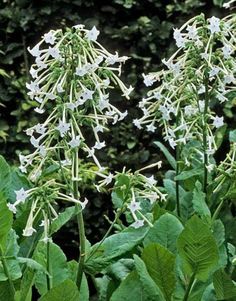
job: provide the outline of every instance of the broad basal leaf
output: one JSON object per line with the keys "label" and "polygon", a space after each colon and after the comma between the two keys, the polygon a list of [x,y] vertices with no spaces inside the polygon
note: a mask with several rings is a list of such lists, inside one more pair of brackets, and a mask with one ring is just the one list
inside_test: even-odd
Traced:
{"label": "broad basal leaf", "polygon": [[6,203],[6,200],[2,193],[0,191],[0,245],[4,250],[4,246],[6,242],[6,239],[7,235],[11,228],[13,219],[12,212],[10,211],[9,210]]}
{"label": "broad basal leaf", "polygon": [[217,300],[227,300],[233,298],[235,301],[236,299],[236,286],[230,278],[224,271],[223,269],[218,269],[213,275],[213,283],[217,298]]}
{"label": "broad basal leaf", "polygon": [[99,243],[95,245],[91,248],[92,255],[88,254],[88,258],[85,264],[85,268],[91,273],[97,273],[99,272],[108,266],[121,256],[130,251],[141,242],[147,233],[149,227],[143,227],[139,229],[129,228],[117,234],[112,235],[109,237],[99,246]]}
{"label": "broad basal leaf", "polygon": [[[51,276],[52,286],[56,286],[61,283],[66,279],[68,278],[68,270],[67,266],[66,257],[60,247],[53,243],[50,243],[49,253],[50,259],[50,270],[49,272]],[[34,255],[34,260],[35,260],[46,269],[47,267],[47,246],[44,242],[40,242],[38,245]],[[44,271],[37,271],[36,274],[35,283],[36,287],[41,295],[45,294],[47,291],[47,279],[45,274]]]}
{"label": "broad basal leaf", "polygon": [[177,245],[180,256],[183,262],[184,271],[189,275],[191,275],[194,273],[196,278],[203,281],[207,280],[209,273],[216,267],[219,258],[218,253],[216,242],[212,234],[207,225],[202,222],[197,216],[193,216],[186,224],[185,228],[178,238]]}
{"label": "broad basal leaf", "polygon": [[68,279],[66,280],[60,284],[54,287],[38,300],[41,301],[57,301],[55,300],[62,301],[83,301],[83,300],[79,298],[79,292],[77,287],[75,283]]}
{"label": "broad basal leaf", "polygon": [[166,300],[167,301],[171,300],[172,295],[174,290],[176,281],[174,271],[175,260],[175,256],[163,246],[158,244],[153,243],[144,248],[142,258],[146,265],[148,272],[154,281],[162,292]]}
{"label": "broad basal leaf", "polygon": [[176,252],[176,242],[179,235],[182,231],[184,227],[181,223],[176,217],[171,214],[167,213],[166,213],[160,217],[154,224],[154,227],[150,229],[147,235],[144,240],[144,245],[148,245],[150,243],[158,243],[165,247],[170,251],[174,253]]}

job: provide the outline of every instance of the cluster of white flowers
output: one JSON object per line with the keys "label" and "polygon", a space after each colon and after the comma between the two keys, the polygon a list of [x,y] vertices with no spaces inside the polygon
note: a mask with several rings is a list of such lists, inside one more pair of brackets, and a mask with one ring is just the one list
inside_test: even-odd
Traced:
{"label": "cluster of white flowers", "polygon": [[144,75],[144,84],[148,87],[157,82],[157,87],[153,89],[149,90],[146,97],[140,101],[139,105],[144,115],[139,119],[133,120],[134,125],[140,129],[144,127],[150,132],[155,132],[158,125],[163,127],[164,135],[164,139],[169,142],[170,146],[174,149],[177,144],[184,144],[195,138],[203,142],[203,124],[206,123],[208,153],[212,154],[216,151],[215,135],[215,131],[224,125],[224,118],[213,111],[216,106],[222,106],[228,101],[228,93],[236,90],[236,73],[235,50],[236,45],[235,32],[236,24],[234,19],[227,17],[221,20],[215,17],[206,20],[204,15],[195,17],[185,24],[179,29],[174,29],[174,36],[178,50],[168,60],[164,59],[162,61],[167,68],[155,73]]}
{"label": "cluster of white flowers", "polygon": [[[114,192],[120,194],[120,191],[125,191],[124,196],[122,201],[124,202],[122,206],[126,206],[131,214],[133,219],[132,227],[137,228],[141,228],[146,222],[149,226],[153,226],[151,222],[146,215],[142,212],[143,210],[141,203],[144,200],[149,202],[151,206],[158,201],[166,201],[166,194],[162,193],[157,186],[157,182],[153,175],[149,177],[145,176],[138,171],[134,173],[127,171],[127,173],[124,169],[122,173],[118,173],[114,176],[115,180]],[[162,163],[160,160],[156,165],[160,168]],[[122,183],[125,176],[126,178],[126,182]]]}
{"label": "cluster of white flowers", "polygon": [[[81,181],[78,167],[74,167],[79,164],[79,151],[82,157],[91,157],[98,170],[97,174],[102,176],[106,185],[111,182],[113,175],[107,173],[106,168],[102,167],[97,158],[95,152],[106,146],[99,135],[107,129],[108,121],[113,124],[125,118],[128,113],[119,111],[114,105],[110,103],[108,90],[118,86],[125,97],[129,98],[132,87],[127,88],[119,77],[122,65],[128,58],[124,56],[119,58],[118,53],[112,54],[96,41],[100,32],[94,27],[90,30],[86,30],[83,25],[77,25],[71,29],[50,31],[43,36],[41,41],[29,51],[36,59],[30,70],[32,81],[27,83],[28,95],[36,105],[35,111],[43,116],[49,112],[43,122],[37,124],[26,131],[32,145],[36,149],[30,154],[26,155],[20,154],[20,170],[29,175],[29,179],[37,185],[43,181],[43,171],[55,164],[61,168],[63,174],[71,174],[71,181]],[[67,192],[70,196],[57,191],[56,198],[81,204],[82,210],[87,201],[81,202],[74,197],[71,191]],[[31,229],[23,232],[27,235],[32,234],[32,222],[34,209],[29,217],[30,222],[26,229]],[[9,205],[9,209],[15,213],[18,201],[13,205]],[[32,207],[38,208],[37,201]],[[95,144],[89,145],[93,139]],[[19,192],[15,191],[17,198]]]}

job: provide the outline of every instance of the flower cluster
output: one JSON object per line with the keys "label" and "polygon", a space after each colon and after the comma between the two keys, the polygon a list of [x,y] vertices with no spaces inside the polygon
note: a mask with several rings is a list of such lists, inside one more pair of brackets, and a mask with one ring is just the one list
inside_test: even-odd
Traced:
{"label": "flower cluster", "polygon": [[[114,176],[115,182],[113,194],[113,198],[119,200],[119,206],[115,201],[115,205],[120,207],[121,211],[126,212],[126,208],[130,212],[132,221],[131,226],[135,228],[141,227],[146,223],[150,226],[152,226],[152,223],[146,215],[150,210],[151,213],[151,207],[158,201],[166,201],[166,195],[157,186],[157,182],[153,175],[148,177],[140,173],[144,169],[131,173],[133,172],[123,170],[123,173],[118,173]],[[148,212],[144,212],[145,203],[150,205],[150,209]],[[161,160],[155,164],[160,168],[162,163]],[[150,166],[146,167],[149,168]]]}
{"label": "flower cluster", "polygon": [[153,73],[147,75],[143,74],[144,79],[144,83],[147,87],[152,86],[156,81],[157,87],[149,91],[146,98],[143,98],[139,105],[143,112],[143,116],[139,119],[135,119],[132,123],[139,128],[145,126],[148,131],[155,132],[158,123],[163,126],[164,138],[170,145],[174,150],[177,144],[185,144],[189,141],[195,138],[200,141],[204,140],[203,128],[206,133],[207,154],[214,154],[217,148],[215,141],[215,131],[224,125],[224,119],[219,113],[215,113],[214,108],[218,108],[228,101],[229,93],[236,90],[236,81],[235,74],[236,70],[235,55],[236,40],[234,35],[236,26],[235,18],[227,17],[221,20],[213,16],[206,20],[204,15],[195,17],[185,24],[179,29],[174,29],[174,37],[178,50],[168,60],[162,59],[166,69]]}
{"label": "flower cluster", "polygon": [[[44,180],[49,188],[48,180],[44,178],[49,169],[57,169],[67,184],[63,186],[54,181],[51,186],[56,186],[53,193],[54,201],[60,199],[80,204],[83,210],[85,203],[78,200],[79,195],[74,195],[72,191],[73,183],[77,183],[82,180],[79,167],[80,161],[82,167],[84,157],[91,157],[97,169],[97,174],[103,176],[107,185],[111,182],[113,175],[107,173],[106,168],[102,167],[96,156],[95,152],[106,146],[100,135],[107,130],[108,121],[113,124],[125,118],[128,112],[122,112],[110,102],[108,90],[119,87],[125,97],[129,98],[132,87],[127,88],[119,78],[122,64],[129,58],[124,56],[119,58],[118,53],[112,54],[96,41],[100,32],[94,27],[90,30],[86,30],[83,25],[77,25],[71,29],[50,31],[43,36],[41,41],[29,51],[36,59],[30,70],[32,78],[31,82],[27,83],[28,95],[36,106],[35,110],[40,116],[43,121],[26,130],[26,134],[30,137],[30,141],[35,150],[30,154],[26,155],[20,154],[20,171],[29,174],[29,178],[40,190],[44,185]],[[34,201],[26,228],[31,230],[24,234],[32,234],[32,224],[33,218],[40,208],[43,212],[43,217],[49,214]],[[16,213],[17,202],[13,205],[9,205],[9,209]],[[21,192],[27,194],[21,190],[16,192],[16,196]],[[43,118],[44,112],[47,117]],[[53,207],[49,206],[51,211]]]}
{"label": "flower cluster", "polygon": [[[30,136],[30,141],[35,149],[33,153],[27,156],[20,155],[20,160],[21,164],[20,168],[22,172],[27,172],[28,167],[35,165],[38,161],[37,168],[32,170],[30,177],[34,182],[40,175],[44,164],[53,153],[58,152],[62,149],[66,155],[61,161],[62,165],[66,165],[70,163],[70,158],[69,154],[73,149],[78,148],[86,152],[88,157],[92,157],[99,170],[103,170],[96,157],[95,151],[105,147],[105,141],[101,141],[99,134],[106,130],[108,121],[116,122],[123,119],[127,114],[127,112],[121,112],[114,106],[110,103],[108,89],[118,85],[127,98],[133,87],[126,88],[119,78],[115,73],[121,74],[121,64],[128,58],[111,54],[96,41],[99,31],[94,27],[90,31],[83,28],[83,26],[74,26],[73,30],[67,30],[64,34],[62,30],[52,31],[44,35],[42,39],[36,46],[29,50],[31,54],[35,57],[35,63],[30,70],[33,80],[26,85],[29,90],[28,94],[32,100],[36,101],[38,105],[34,110],[40,114],[44,114],[45,110],[51,112],[44,122],[37,124],[25,132]],[[90,146],[86,143],[86,136],[91,135],[91,132],[95,139],[94,145]],[[40,49],[41,46],[46,44],[50,47]]]}

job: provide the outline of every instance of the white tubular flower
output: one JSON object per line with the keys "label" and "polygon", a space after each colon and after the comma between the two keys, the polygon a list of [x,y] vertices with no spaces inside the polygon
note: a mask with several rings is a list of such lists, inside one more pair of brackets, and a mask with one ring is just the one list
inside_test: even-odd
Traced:
{"label": "white tubular flower", "polygon": [[26,190],[24,190],[24,188],[19,189],[21,190],[14,191],[16,195],[16,201],[18,202],[22,202],[23,204],[29,195],[28,191]]}

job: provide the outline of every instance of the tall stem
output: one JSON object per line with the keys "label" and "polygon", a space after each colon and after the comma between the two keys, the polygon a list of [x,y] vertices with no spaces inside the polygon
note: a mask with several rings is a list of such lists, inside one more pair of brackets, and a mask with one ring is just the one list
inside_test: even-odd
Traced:
{"label": "tall stem", "polygon": [[3,267],[4,272],[7,278],[8,278],[8,282],[10,287],[10,292],[12,297],[12,301],[14,299],[15,291],[14,285],[9,272],[6,259],[4,257],[3,251],[1,245],[0,247],[0,252],[1,260]]}
{"label": "tall stem", "polygon": [[47,286],[48,292],[51,288],[52,289],[51,271],[50,254],[50,239],[49,241],[50,234],[50,230],[51,216],[49,207],[47,204],[47,220],[46,222],[48,223],[47,227],[48,227],[47,231],[48,236],[47,245],[47,255],[46,253],[47,259],[46,257],[47,263],[47,270],[48,274],[46,275],[47,281]]}
{"label": "tall stem", "polygon": [[184,296],[183,301],[187,301],[190,293],[193,286],[193,285],[195,278],[195,273],[193,273],[188,284],[188,286]]}
{"label": "tall stem", "polygon": [[205,102],[203,116],[203,143],[204,161],[204,172],[203,187],[203,191],[206,195],[207,191],[208,177],[208,172],[207,168],[208,164],[207,143],[207,123],[208,119],[207,115],[209,103],[209,89],[208,84],[209,86],[209,79],[207,75],[205,78]]}
{"label": "tall stem", "polygon": [[[176,204],[177,214],[180,218],[181,217],[180,206],[180,200],[179,187],[180,185],[179,180],[176,180]],[[177,142],[176,149],[176,176],[178,176],[180,172],[180,146]],[[180,116],[178,112],[176,120],[176,125],[177,127],[179,126],[179,122]],[[176,132],[177,140],[179,137],[179,135],[178,131]]]}
{"label": "tall stem", "polygon": [[[83,216],[82,210],[79,210],[79,212],[77,215],[77,219],[79,234],[80,251],[78,267],[77,274],[77,280],[76,282],[79,289],[81,285],[83,273],[83,269],[85,260],[85,241],[86,243],[85,230]],[[78,152],[77,148],[74,152],[73,157],[73,196],[76,200],[77,199],[79,198],[78,185]],[[79,204],[75,206],[79,207]],[[76,209],[80,209],[82,208],[78,208]]]}
{"label": "tall stem", "polygon": [[[179,185],[179,180],[176,180],[176,204],[177,214],[180,218],[181,217],[180,206],[180,202],[179,187],[180,183]],[[180,147],[177,143],[176,150],[176,176],[178,176],[180,171],[179,161],[180,159]]]}

